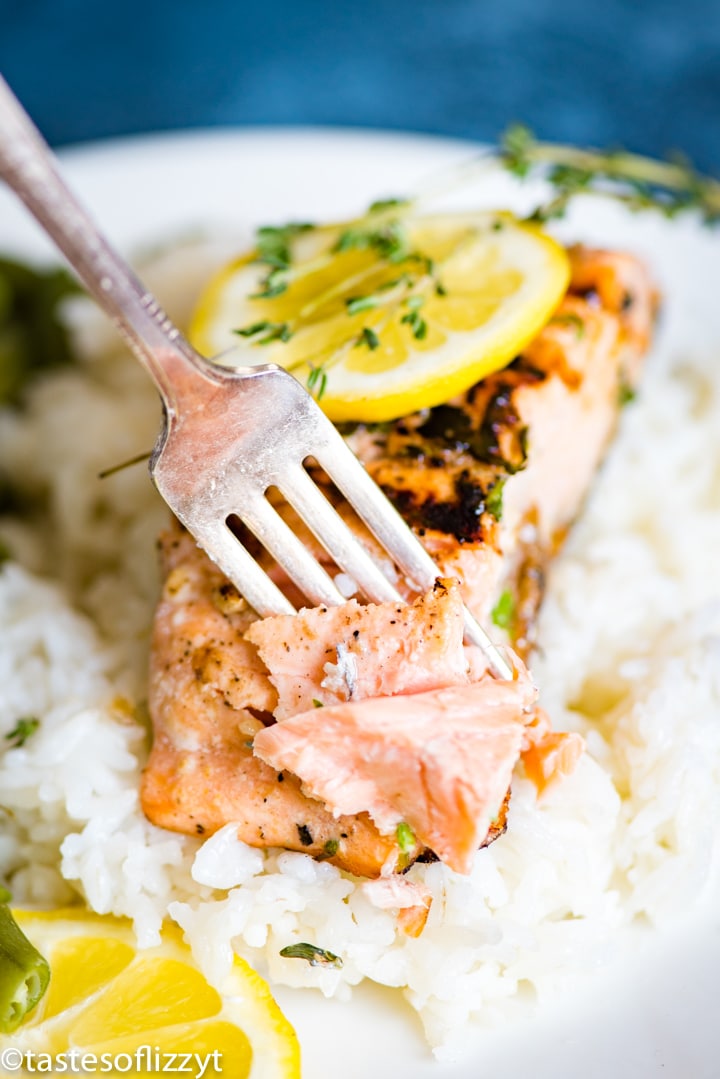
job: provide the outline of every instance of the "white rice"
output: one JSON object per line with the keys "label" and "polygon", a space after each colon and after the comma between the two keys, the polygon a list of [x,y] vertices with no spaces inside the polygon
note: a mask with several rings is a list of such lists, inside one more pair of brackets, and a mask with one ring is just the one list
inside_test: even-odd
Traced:
{"label": "white rice", "polygon": [[[183,927],[200,964],[211,978],[221,978],[235,949],[276,982],[342,996],[364,978],[401,989],[421,1016],[429,1041],[444,1059],[457,1050],[468,1024],[492,1023],[511,1013],[519,997],[553,995],[611,951],[619,929],[640,918],[657,925],[698,897],[709,875],[720,819],[720,498],[720,369],[705,355],[660,354],[651,361],[641,399],[626,411],[619,438],[565,551],[554,567],[541,622],[542,654],[533,667],[555,725],[583,731],[590,746],[575,775],[538,805],[530,783],[515,781],[508,834],[477,856],[472,875],[463,878],[438,864],[412,867],[411,876],[425,880],[435,896],[426,930],[415,940],[397,932],[393,915],[372,907],[359,884],[330,865],[293,852],[259,853],[237,842],[231,824],[204,843],[155,828],[146,821],[138,804],[137,781],[148,749],[144,689],[149,623],[158,586],[154,542],[166,516],[141,465],[100,482],[97,472],[152,447],[160,416],[153,390],[88,303],[76,301],[68,312],[82,356],[81,364],[35,384],[25,413],[0,415],[0,458],[9,472],[47,505],[35,527],[5,519],[0,532],[18,558],[0,570],[0,736],[12,730],[20,716],[37,716],[41,725],[23,747],[0,750],[0,871],[19,903],[64,904],[80,894],[94,910],[131,916],[141,945],[151,945],[168,913]],[[188,246],[144,271],[172,312],[185,310],[208,265],[205,252]],[[343,958],[341,970],[280,958],[280,948],[297,941],[313,942]]]}

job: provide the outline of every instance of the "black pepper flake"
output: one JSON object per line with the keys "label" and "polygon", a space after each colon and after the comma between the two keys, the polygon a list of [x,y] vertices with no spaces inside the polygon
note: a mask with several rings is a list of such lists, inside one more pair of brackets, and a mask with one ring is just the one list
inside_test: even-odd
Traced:
{"label": "black pepper flake", "polygon": [[358,639],[360,635],[360,633],[359,629],[355,629],[353,632],[353,638]]}
{"label": "black pepper flake", "polygon": [[284,777],[283,773],[279,773],[277,777],[277,781],[280,782],[284,782]]}
{"label": "black pepper flake", "polygon": [[311,846],[313,843],[313,838],[311,833],[306,824],[301,825],[296,825],[300,841],[303,846]]}
{"label": "black pepper flake", "polygon": [[197,823],[195,827],[196,827],[196,831],[198,835],[204,835],[206,830],[203,824],[199,823]]}

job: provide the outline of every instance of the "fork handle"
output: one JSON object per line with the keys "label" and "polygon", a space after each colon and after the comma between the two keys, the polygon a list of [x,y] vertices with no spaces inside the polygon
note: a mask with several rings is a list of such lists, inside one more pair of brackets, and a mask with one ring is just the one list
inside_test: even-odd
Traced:
{"label": "fork handle", "polygon": [[195,375],[207,379],[208,373],[178,329],[173,325],[151,293],[146,290],[127,264],[111,246],[61,177],[54,155],[4,79],[0,75],[0,174],[60,249],[84,285],[116,326],[157,384],[168,412],[176,412],[178,365],[190,382]]}

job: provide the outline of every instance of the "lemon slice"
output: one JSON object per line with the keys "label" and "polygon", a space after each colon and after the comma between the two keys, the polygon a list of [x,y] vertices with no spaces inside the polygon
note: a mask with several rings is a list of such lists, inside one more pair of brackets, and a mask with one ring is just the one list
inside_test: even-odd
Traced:
{"label": "lemon slice", "polygon": [[[201,976],[178,929],[168,926],[158,947],[137,951],[130,922],[81,911],[63,910],[46,913],[14,912],[20,927],[51,965],[51,982],[45,998],[22,1026],[0,1042],[0,1049],[32,1054],[29,1072],[16,1067],[15,1076],[42,1070],[40,1053],[55,1057],[55,1070],[72,1071],[70,1051],[75,1050],[76,1072],[83,1054],[96,1060],[96,1070],[109,1075],[156,1075],[184,1063],[183,1074],[199,1077],[223,1074],[238,1079],[300,1079],[300,1052],[296,1034],[275,1003],[265,982],[243,961],[236,957],[225,982],[216,990]],[[0,1060],[9,1063],[0,1051]]]}
{"label": "lemon slice", "polygon": [[345,225],[260,230],[260,248],[224,267],[205,288],[192,321],[190,335],[199,352],[229,365],[276,363],[289,370],[313,391],[332,420],[383,421],[441,403],[509,363],[549,319],[567,287],[570,268],[566,251],[538,228],[520,222],[505,212],[424,217],[386,210]]}

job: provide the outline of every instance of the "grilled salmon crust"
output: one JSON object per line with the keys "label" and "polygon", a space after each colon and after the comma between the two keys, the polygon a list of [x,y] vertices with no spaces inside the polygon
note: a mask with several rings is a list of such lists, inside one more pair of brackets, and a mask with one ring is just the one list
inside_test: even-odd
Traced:
{"label": "grilled salmon crust", "polygon": [[[579,511],[615,427],[622,402],[635,388],[653,327],[658,299],[644,268],[633,256],[578,247],[570,249],[572,272],[569,290],[550,322],[513,363],[446,404],[377,427],[359,426],[345,432],[350,444],[438,562],[444,577],[458,579],[466,602],[498,638],[504,635],[523,655],[531,650],[547,565]],[[356,875],[374,877],[384,868],[405,868],[416,856],[433,857],[418,844],[400,858],[394,836],[382,836],[366,814],[336,818],[317,800],[305,796],[295,775],[276,772],[252,754],[253,735],[272,721],[278,696],[254,645],[243,635],[256,618],[234,589],[176,525],[161,542],[165,587],[156,614],[152,647],[149,701],[155,739],[142,782],[141,799],[145,814],[157,825],[193,835],[210,834],[230,821],[237,822],[239,838],[254,846],[282,847],[326,858]],[[326,557],[286,506],[280,509],[320,561]],[[508,797],[485,842],[490,842],[505,829]],[[358,535],[376,558],[385,561],[374,540],[357,524]],[[275,572],[251,536],[242,536],[259,561]],[[341,513],[348,513],[338,493],[327,488]]]}

